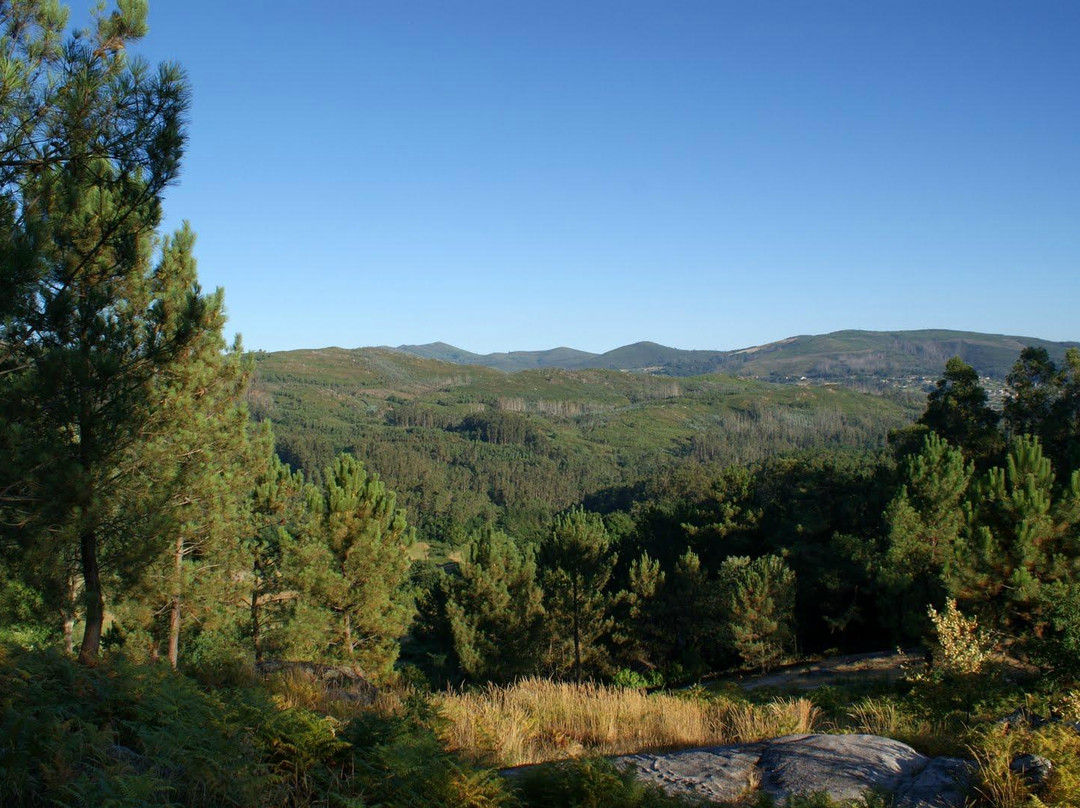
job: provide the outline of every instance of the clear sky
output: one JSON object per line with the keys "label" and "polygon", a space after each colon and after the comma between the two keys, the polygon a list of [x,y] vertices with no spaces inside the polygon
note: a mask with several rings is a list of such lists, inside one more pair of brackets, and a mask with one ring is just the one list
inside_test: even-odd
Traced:
{"label": "clear sky", "polygon": [[[584,0],[334,0],[155,0],[150,9],[151,34],[135,49],[150,59],[182,62],[194,88],[189,147],[181,181],[165,202],[170,227],[188,218],[197,233],[200,276],[205,287],[225,286],[230,330],[243,332],[246,347],[269,350],[445,341],[477,352],[568,346],[599,352],[644,338],[681,348],[738,348],[800,334],[851,328],[882,330],[936,327],[1080,340],[1080,2],[976,2]],[[73,23],[87,20],[83,1],[73,5]]]}

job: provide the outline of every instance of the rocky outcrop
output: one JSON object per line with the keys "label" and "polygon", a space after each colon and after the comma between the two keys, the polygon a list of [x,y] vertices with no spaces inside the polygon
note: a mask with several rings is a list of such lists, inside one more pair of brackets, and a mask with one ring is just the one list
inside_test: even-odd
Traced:
{"label": "rocky outcrop", "polygon": [[794,795],[824,792],[835,800],[856,800],[870,791],[890,793],[896,808],[960,808],[970,784],[970,764],[955,758],[927,758],[901,742],[873,735],[831,735],[811,734],[786,736],[752,744],[691,749],[668,753],[631,755],[616,758],[615,763],[633,766],[642,779],[655,783],[669,792],[714,801],[732,801],[761,790],[779,803]]}

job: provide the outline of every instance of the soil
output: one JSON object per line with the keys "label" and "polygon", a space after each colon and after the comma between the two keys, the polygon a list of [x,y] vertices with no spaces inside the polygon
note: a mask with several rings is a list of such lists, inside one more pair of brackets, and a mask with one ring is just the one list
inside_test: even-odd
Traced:
{"label": "soil", "polygon": [[877,679],[895,682],[907,672],[921,668],[926,662],[920,650],[865,653],[831,657],[819,660],[794,664],[782,667],[766,674],[746,674],[713,680],[720,683],[733,682],[747,690],[769,687],[787,690],[811,690],[822,686],[860,682]]}

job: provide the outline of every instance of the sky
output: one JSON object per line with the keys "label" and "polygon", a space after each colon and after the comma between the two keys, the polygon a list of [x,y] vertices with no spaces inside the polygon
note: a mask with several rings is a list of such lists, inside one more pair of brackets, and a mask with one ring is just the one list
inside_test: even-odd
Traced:
{"label": "sky", "polygon": [[[190,138],[181,178],[165,199],[167,229],[191,221],[203,287],[224,287],[231,332],[241,332],[246,348],[267,350],[447,342],[476,352],[572,347],[599,352],[642,339],[682,348],[735,349],[793,336],[847,329],[950,328],[1068,340],[1080,340],[1080,4],[1070,0],[1017,2],[630,0],[306,0],[154,0],[150,6],[150,34],[132,50],[151,61],[179,61],[193,85]],[[89,2],[73,3],[72,23],[85,24]]]}

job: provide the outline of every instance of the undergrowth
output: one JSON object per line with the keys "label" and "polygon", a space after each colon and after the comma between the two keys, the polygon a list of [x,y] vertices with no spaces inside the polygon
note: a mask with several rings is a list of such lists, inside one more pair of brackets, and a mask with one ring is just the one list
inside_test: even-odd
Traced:
{"label": "undergrowth", "polygon": [[[212,671],[189,677],[161,665],[134,664],[118,657],[88,669],[59,653],[0,647],[0,805],[21,808],[44,806],[137,806],[351,808],[618,806],[667,808],[687,804],[637,780],[598,757],[668,747],[737,743],[808,731],[863,732],[905,740],[923,754],[959,756],[973,761],[973,789],[968,808],[1080,807],[1080,734],[1071,723],[1080,719],[1080,693],[1051,682],[1024,687],[996,674],[969,679],[925,679],[895,690],[822,688],[806,698],[692,691],[647,694],[636,689],[525,680],[512,686],[426,696],[407,689],[383,691],[373,706],[336,698],[317,682],[293,674],[260,681],[247,674]],[[1010,770],[1010,764],[1021,754],[1043,755],[1054,764],[1050,779],[1038,788]],[[998,720],[1022,705],[1031,713],[1061,719],[1044,726]],[[567,758],[579,760],[536,766],[507,781],[491,768]],[[804,808],[832,805],[823,797],[795,801]],[[752,808],[765,808],[766,797],[747,797]]]}
{"label": "undergrowth", "polygon": [[93,806],[97,808],[133,808],[137,806],[252,806],[331,806],[335,808],[436,806],[485,808],[512,804],[514,800],[496,774],[466,764],[445,750],[433,729],[434,716],[422,699],[403,700],[391,710],[355,709],[349,718],[330,716],[287,701],[258,683],[204,688],[194,679],[159,665],[135,665],[118,658],[89,669],[58,653],[8,649],[0,657],[0,805],[12,808],[47,806]]}

